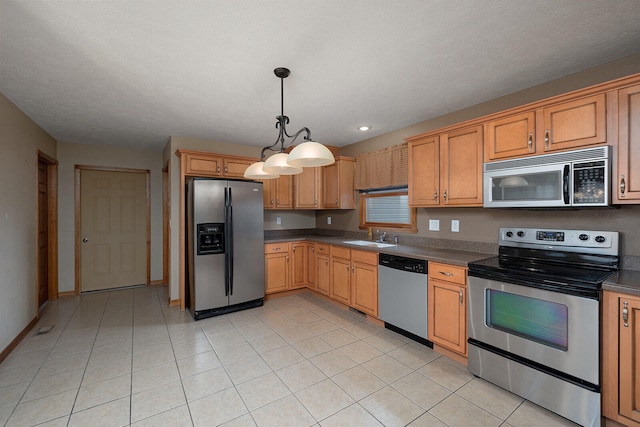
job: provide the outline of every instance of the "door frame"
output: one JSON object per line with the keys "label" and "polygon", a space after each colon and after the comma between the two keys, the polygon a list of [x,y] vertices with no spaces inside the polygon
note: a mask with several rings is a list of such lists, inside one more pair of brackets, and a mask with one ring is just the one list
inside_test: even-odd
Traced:
{"label": "door frame", "polygon": [[[163,280],[162,278],[163,285],[168,286],[170,278],[170,239],[171,203],[170,180],[170,160],[168,160],[162,170],[162,174],[163,214],[162,220],[163,222]],[[169,293],[169,303],[170,301],[170,291]]]}
{"label": "door frame", "polygon": [[81,237],[82,233],[80,209],[80,179],[82,170],[88,170],[114,172],[139,173],[146,175],[146,271],[146,285],[150,286],[150,273],[151,269],[150,262],[150,242],[151,230],[150,211],[151,207],[150,176],[150,170],[146,169],[137,169],[114,167],[93,166],[83,165],[75,165],[74,176],[74,196],[75,248],[75,254],[74,258],[75,268],[74,280],[75,284],[75,295],[80,295],[81,253]]}
{"label": "door frame", "polygon": [[[48,266],[47,270],[48,292],[48,300],[56,300],[58,297],[58,201],[57,189],[58,169],[58,161],[38,149],[36,152],[36,177],[38,173],[38,166],[40,161],[44,162],[47,166],[47,225],[48,229],[47,258]],[[36,289],[35,312],[36,318],[40,317],[38,302],[38,292],[39,288],[38,275],[36,272]],[[40,262],[38,252],[38,234],[36,231],[36,270]],[[38,200],[38,185],[36,185],[36,218],[39,213]]]}

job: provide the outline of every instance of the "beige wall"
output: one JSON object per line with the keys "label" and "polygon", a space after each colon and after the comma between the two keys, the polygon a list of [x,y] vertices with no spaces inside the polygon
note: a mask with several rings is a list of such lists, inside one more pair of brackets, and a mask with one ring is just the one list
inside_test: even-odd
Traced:
{"label": "beige wall", "polygon": [[150,170],[151,206],[151,280],[161,280],[163,275],[162,260],[162,152],[135,150],[112,147],[62,142],[58,142],[57,156],[59,163],[58,173],[59,178],[58,182],[59,188],[58,196],[59,232],[59,292],[74,291],[75,263],[74,258],[75,248],[74,239],[75,233],[74,210],[74,177],[75,165],[96,166]]}
{"label": "beige wall", "polygon": [[[621,248],[623,255],[640,256],[640,206],[624,206],[619,209],[590,209],[565,211],[559,210],[517,210],[470,208],[421,208],[417,209],[418,235],[424,237],[497,243],[498,227],[505,226],[582,228],[598,230],[612,230],[622,232]],[[634,55],[629,57],[512,94],[429,120],[341,148],[340,155],[353,156],[397,144],[402,143],[404,138],[549,97],[640,72],[640,55]],[[317,227],[326,229],[359,231],[359,223],[358,210],[352,211],[317,212]],[[440,232],[428,231],[428,219],[440,219]],[[460,220],[460,233],[454,233],[450,231],[451,218]],[[326,216],[332,216],[332,225],[326,225]]]}
{"label": "beige wall", "polygon": [[19,334],[37,314],[36,275],[37,188],[37,149],[52,158],[56,158],[56,142],[0,92],[0,145],[2,152],[0,159],[0,170],[2,174],[0,181],[0,350],[4,350]]}

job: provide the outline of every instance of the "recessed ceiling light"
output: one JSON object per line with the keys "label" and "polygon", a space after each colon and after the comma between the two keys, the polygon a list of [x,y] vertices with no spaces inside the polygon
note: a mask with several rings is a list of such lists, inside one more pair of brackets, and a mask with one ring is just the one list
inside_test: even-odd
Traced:
{"label": "recessed ceiling light", "polygon": [[369,130],[372,128],[369,126],[361,126],[357,128],[359,130],[364,132]]}

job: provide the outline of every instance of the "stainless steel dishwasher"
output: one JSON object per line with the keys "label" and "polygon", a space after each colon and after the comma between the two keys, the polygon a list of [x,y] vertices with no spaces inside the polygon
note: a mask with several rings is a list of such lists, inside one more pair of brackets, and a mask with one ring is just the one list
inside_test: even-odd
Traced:
{"label": "stainless steel dishwasher", "polygon": [[428,274],[427,261],[380,253],[379,257],[378,280],[379,318],[385,322],[385,327],[395,331],[424,344],[432,346],[431,342],[427,340],[427,296]]}

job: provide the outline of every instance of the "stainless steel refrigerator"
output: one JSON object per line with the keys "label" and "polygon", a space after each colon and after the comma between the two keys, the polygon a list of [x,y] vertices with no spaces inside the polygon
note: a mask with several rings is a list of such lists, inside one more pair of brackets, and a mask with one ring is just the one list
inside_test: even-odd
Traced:
{"label": "stainless steel refrigerator", "polygon": [[187,266],[188,294],[186,299],[190,310],[195,320],[262,305],[264,297],[264,242],[263,219],[263,186],[261,182],[195,178],[187,180]]}

